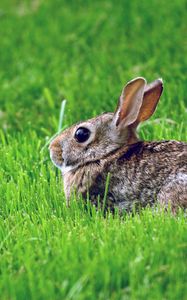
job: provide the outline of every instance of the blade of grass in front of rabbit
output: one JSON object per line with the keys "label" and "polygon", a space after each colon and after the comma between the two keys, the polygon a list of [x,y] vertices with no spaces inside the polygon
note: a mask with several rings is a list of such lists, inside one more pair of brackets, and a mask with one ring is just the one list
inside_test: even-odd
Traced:
{"label": "blade of grass in front of rabbit", "polygon": [[106,200],[108,193],[109,187],[110,177],[110,173],[107,174],[107,175],[105,187],[105,191],[103,200],[103,204],[102,211],[104,212],[106,205]]}

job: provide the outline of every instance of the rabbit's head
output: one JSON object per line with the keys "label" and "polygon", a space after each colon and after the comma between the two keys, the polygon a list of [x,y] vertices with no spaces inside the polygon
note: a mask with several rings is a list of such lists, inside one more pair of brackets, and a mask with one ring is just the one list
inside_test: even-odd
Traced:
{"label": "rabbit's head", "polygon": [[148,119],[154,112],[157,104],[162,92],[163,84],[161,79],[156,80],[150,84],[147,84],[144,78],[139,77],[127,83],[127,84],[123,89],[116,109],[114,113],[104,113],[94,118],[87,121],[81,122],[67,129],[54,139],[50,145],[50,155],[53,162],[62,172],[64,174],[69,171],[89,163],[98,161],[103,158],[108,156],[115,151],[124,145],[132,144],[138,141],[135,131],[139,123]]}

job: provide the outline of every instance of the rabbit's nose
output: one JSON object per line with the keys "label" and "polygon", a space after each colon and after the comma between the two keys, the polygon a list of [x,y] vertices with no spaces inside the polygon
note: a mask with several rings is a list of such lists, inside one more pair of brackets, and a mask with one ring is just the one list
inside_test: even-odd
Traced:
{"label": "rabbit's nose", "polygon": [[52,161],[56,167],[61,168],[63,163],[62,152],[62,148],[60,142],[58,138],[54,139],[51,143],[49,147],[50,153],[50,157]]}
{"label": "rabbit's nose", "polygon": [[49,146],[49,149],[50,151],[54,149],[55,148],[61,147],[60,146],[60,142],[59,137],[57,137],[53,139]]}

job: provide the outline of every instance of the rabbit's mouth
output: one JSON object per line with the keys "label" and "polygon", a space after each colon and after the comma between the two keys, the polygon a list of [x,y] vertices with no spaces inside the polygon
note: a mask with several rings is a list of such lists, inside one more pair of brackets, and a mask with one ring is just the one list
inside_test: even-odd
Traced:
{"label": "rabbit's mouth", "polygon": [[63,158],[61,157],[63,156],[58,153],[60,152],[56,152],[50,151],[50,157],[54,165],[61,171],[63,176],[70,171],[78,167],[76,166],[78,165],[72,166],[66,166],[66,165]]}
{"label": "rabbit's mouth", "polygon": [[64,162],[60,168],[61,172],[63,176],[67,173],[78,168],[80,166],[78,165],[70,166],[66,166]]}

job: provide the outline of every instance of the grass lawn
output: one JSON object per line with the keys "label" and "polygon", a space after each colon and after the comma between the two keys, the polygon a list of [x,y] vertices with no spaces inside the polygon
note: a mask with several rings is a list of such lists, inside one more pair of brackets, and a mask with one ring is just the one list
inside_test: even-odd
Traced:
{"label": "grass lawn", "polygon": [[51,163],[47,147],[41,151],[47,140],[57,131],[61,101],[68,98],[63,126],[92,117],[104,111],[113,111],[124,83],[137,76],[144,76],[149,82],[161,76],[166,87],[155,115],[139,129],[141,137],[147,140],[174,139],[187,141],[187,94],[186,73],[187,69],[186,16],[185,0],[162,1],[152,0],[94,1],[88,0],[66,1],[50,0],[10,1],[2,0],[0,6],[0,130],[0,299],[115,299],[159,299],[177,300],[187,299],[187,222],[183,212],[174,218],[170,213],[153,213],[149,208],[134,216],[128,215],[121,218],[117,215],[104,217],[92,208],[91,214],[83,209],[83,205],[73,199],[69,210],[66,206],[60,172]]}

